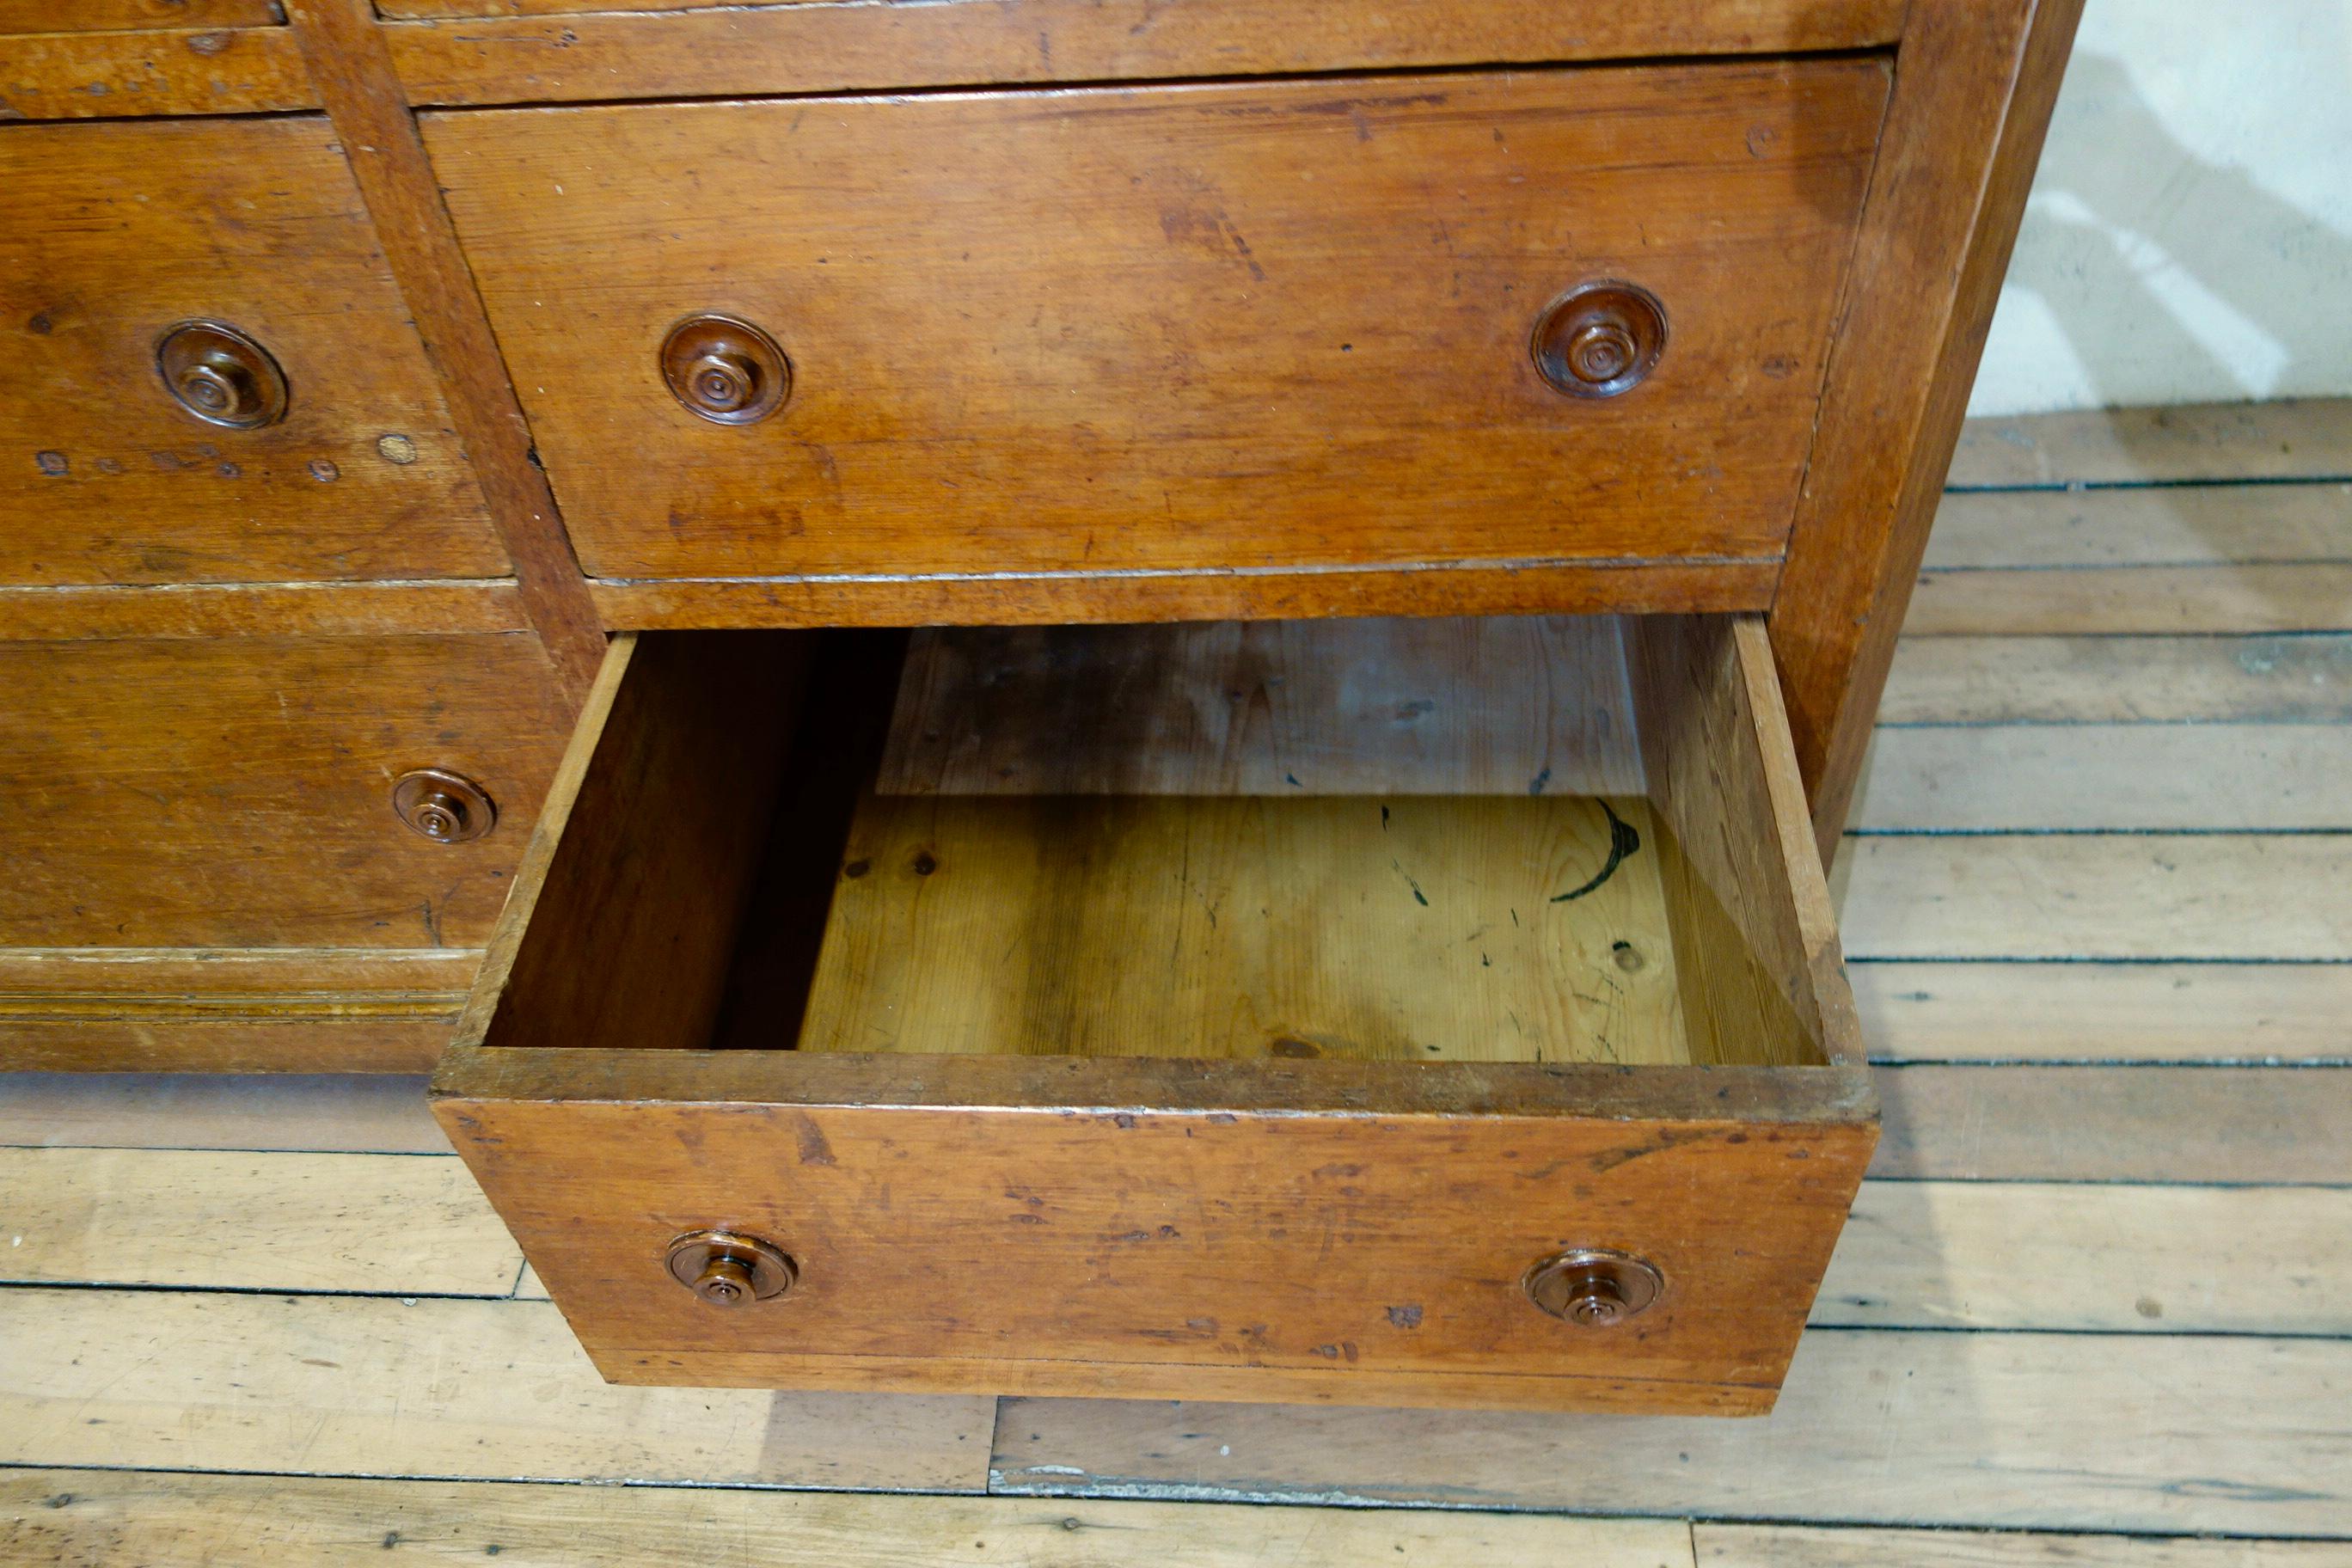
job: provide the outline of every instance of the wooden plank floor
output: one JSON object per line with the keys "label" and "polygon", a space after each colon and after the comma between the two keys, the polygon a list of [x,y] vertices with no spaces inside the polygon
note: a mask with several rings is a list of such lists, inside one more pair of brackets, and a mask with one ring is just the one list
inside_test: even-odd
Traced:
{"label": "wooden plank floor", "polygon": [[600,1385],[403,1079],[0,1079],[0,1561],[310,1563],[414,1551],[517,1563],[1297,1564],[1623,1564],[1630,1568],[2014,1568],[2136,1563],[2165,1568],[2310,1568],[2352,1564],[2352,403],[2008,420],[1970,429],[1899,659],[1838,881],[1856,989],[1881,1074],[1888,1128],[1777,1414],[1747,1423],[618,1389]]}

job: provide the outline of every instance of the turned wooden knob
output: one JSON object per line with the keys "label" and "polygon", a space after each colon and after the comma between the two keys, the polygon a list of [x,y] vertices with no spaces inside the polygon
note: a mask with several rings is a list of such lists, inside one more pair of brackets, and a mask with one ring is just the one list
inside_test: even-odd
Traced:
{"label": "turned wooden knob", "polygon": [[671,1277],[710,1305],[730,1310],[782,1296],[798,1281],[798,1266],[792,1258],[765,1240],[719,1230],[690,1232],[673,1240],[667,1250],[666,1266]]}
{"label": "turned wooden knob", "polygon": [[1577,1249],[1543,1260],[1530,1269],[1522,1283],[1528,1297],[1540,1310],[1581,1327],[1604,1329],[1633,1317],[1654,1303],[1663,1288],[1663,1278],[1654,1266],[1630,1255],[1597,1249]]}
{"label": "turned wooden knob", "polygon": [[700,417],[721,424],[742,425],[764,419],[784,405],[793,389],[792,363],[770,334],[750,322],[723,315],[703,314],[687,318],[673,327],[663,342],[659,359],[666,381],[683,406]]}
{"label": "turned wooden knob", "polygon": [[496,805],[479,784],[445,769],[429,768],[412,771],[395,781],[393,795],[394,810],[409,828],[439,844],[458,844],[482,837],[494,826],[497,817]]}
{"label": "turned wooden knob", "polygon": [[166,390],[186,411],[207,423],[229,428],[248,429],[269,425],[285,416],[289,396],[288,382],[274,358],[249,335],[224,323],[199,321],[183,323],[169,330],[156,344],[156,366]]}
{"label": "turned wooden knob", "polygon": [[1611,280],[1582,284],[1551,302],[1537,321],[1531,346],[1537,369],[1554,389],[1579,397],[1602,398],[1621,395],[1645,380],[1663,354],[1668,329],[1663,304],[1649,291],[1631,283]]}

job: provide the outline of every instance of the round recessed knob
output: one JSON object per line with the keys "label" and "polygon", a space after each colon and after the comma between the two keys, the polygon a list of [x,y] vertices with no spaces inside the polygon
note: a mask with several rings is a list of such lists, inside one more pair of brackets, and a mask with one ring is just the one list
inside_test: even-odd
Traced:
{"label": "round recessed knob", "polygon": [[717,423],[739,425],[762,420],[782,406],[791,395],[793,376],[790,362],[770,334],[751,323],[731,317],[706,314],[688,318],[671,328],[660,350],[660,363],[667,383],[682,405],[698,416]]}
{"label": "round recessed knob", "polygon": [[711,1306],[730,1309],[782,1296],[798,1281],[798,1267],[791,1257],[764,1240],[724,1231],[708,1230],[688,1233],[673,1239],[667,1251],[666,1267],[671,1277]]}
{"label": "round recessed knob", "polygon": [[230,428],[250,429],[274,423],[285,415],[289,394],[285,375],[272,356],[248,334],[220,322],[191,321],[171,328],[157,343],[156,366],[166,390],[185,410],[207,423]]}
{"label": "round recessed knob", "polygon": [[1631,1255],[1597,1249],[1576,1249],[1541,1261],[1529,1270],[1523,1282],[1528,1298],[1541,1310],[1583,1328],[1607,1328],[1626,1321],[1651,1306],[1663,1289],[1664,1279],[1654,1267]]}
{"label": "round recessed knob", "polygon": [[494,826],[497,817],[496,805],[480,785],[464,776],[443,769],[431,768],[411,771],[395,781],[393,795],[394,810],[409,828],[436,843],[455,845],[483,837]]}
{"label": "round recessed knob", "polygon": [[1656,365],[1666,343],[1667,325],[1664,308],[1656,297],[1635,284],[1601,280],[1579,286],[1554,301],[1538,320],[1531,345],[1537,369],[1553,388],[1574,396],[1601,398],[1617,396],[1641,384]]}

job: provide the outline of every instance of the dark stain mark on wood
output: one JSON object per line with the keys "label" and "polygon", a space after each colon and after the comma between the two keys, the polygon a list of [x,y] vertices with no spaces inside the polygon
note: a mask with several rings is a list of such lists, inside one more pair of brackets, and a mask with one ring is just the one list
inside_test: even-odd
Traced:
{"label": "dark stain mark on wood", "polygon": [[1608,820],[1611,831],[1611,844],[1607,858],[1599,872],[1583,885],[1553,898],[1550,902],[1562,903],[1581,899],[1606,883],[1616,872],[1625,859],[1639,850],[1641,842],[1638,831],[1618,816],[1604,799],[1598,803]]}

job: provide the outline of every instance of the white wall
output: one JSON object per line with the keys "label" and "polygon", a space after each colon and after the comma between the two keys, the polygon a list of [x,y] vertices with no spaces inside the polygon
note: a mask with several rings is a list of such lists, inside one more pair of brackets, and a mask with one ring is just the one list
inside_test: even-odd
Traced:
{"label": "white wall", "polygon": [[1970,407],[1988,414],[2352,393],[2352,0],[2089,0]]}

